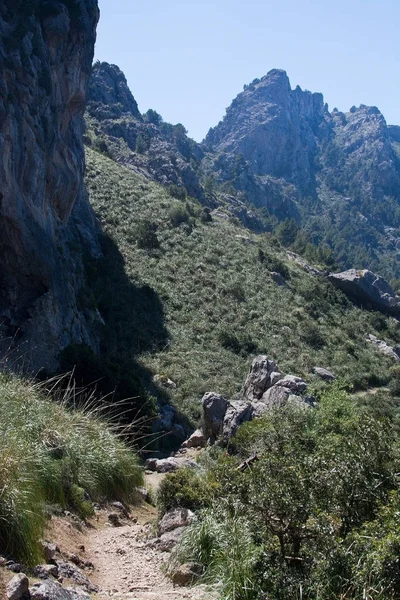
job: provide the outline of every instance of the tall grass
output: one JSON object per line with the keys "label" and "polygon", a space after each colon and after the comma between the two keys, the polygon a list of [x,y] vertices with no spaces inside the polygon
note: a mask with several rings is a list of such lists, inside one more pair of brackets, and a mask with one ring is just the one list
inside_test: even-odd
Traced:
{"label": "tall grass", "polygon": [[206,583],[219,583],[220,600],[256,600],[259,596],[260,590],[256,568],[260,553],[260,549],[254,544],[248,523],[244,518],[236,515],[227,515],[211,509],[207,509],[200,514],[195,522],[185,532],[179,545],[171,558],[168,568],[168,572],[172,573],[177,565],[189,562],[194,562],[202,565],[204,569],[203,579]]}
{"label": "tall grass", "polygon": [[66,392],[62,402],[54,401],[44,387],[10,375],[0,374],[0,553],[5,553],[31,564],[39,559],[38,542],[43,529],[47,504],[57,504],[63,507],[70,506],[84,517],[88,514],[88,497],[94,501],[113,499],[129,500],[137,486],[142,483],[142,472],[136,456],[101,416],[101,412],[90,408],[73,408],[72,390]]}

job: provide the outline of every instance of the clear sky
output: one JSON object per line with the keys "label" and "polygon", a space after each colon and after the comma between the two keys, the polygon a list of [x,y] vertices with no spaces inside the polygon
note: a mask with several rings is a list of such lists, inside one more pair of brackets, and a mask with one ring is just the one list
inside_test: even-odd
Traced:
{"label": "clear sky", "polygon": [[292,86],[322,92],[331,109],[347,110],[353,105],[365,104],[378,106],[390,124],[400,124],[400,0],[146,0],[99,0],[101,12],[95,58],[118,65],[123,70],[142,113],[151,108],[157,110],[167,122],[183,123],[191,136],[200,141],[211,127],[218,123],[233,98],[243,89],[243,85],[275,68],[285,69],[288,73]]}

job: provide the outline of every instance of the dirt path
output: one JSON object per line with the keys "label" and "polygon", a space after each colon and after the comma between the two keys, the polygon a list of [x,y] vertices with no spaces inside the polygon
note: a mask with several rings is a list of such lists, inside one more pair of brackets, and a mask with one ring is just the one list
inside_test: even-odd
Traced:
{"label": "dirt path", "polygon": [[161,567],[169,555],[158,552],[148,541],[147,536],[151,526],[132,523],[121,527],[110,527],[105,524],[95,528],[88,532],[85,542],[86,550],[85,554],[93,563],[95,568],[89,579],[102,590],[96,597],[100,600],[112,597],[118,600],[180,600],[184,598],[192,600],[210,600],[210,593],[202,586],[183,588],[174,588],[171,582],[163,575]]}

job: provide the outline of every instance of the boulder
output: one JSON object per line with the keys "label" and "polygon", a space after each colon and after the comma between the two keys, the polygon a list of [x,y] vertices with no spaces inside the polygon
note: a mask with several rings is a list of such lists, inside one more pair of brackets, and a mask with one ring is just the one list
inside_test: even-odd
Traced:
{"label": "boulder", "polygon": [[57,582],[47,580],[33,585],[30,589],[30,600],[90,600],[90,596],[86,593],[84,591],[72,588],[64,588]]}
{"label": "boulder", "polygon": [[159,530],[160,536],[167,532],[181,527],[185,527],[192,523],[194,518],[194,514],[189,510],[185,508],[178,508],[170,511],[165,514],[161,520],[159,526]]}
{"label": "boulder", "polygon": [[280,407],[286,404],[289,396],[291,392],[288,388],[275,385],[264,393],[257,405],[259,413],[261,410],[261,416],[263,413],[260,404],[264,404],[265,408],[264,413],[268,410],[272,408]]}
{"label": "boulder", "polygon": [[315,366],[312,370],[314,374],[315,374],[325,381],[329,381],[328,382],[336,380],[336,376],[330,371],[324,368]]}
{"label": "boulder", "polygon": [[10,600],[19,600],[28,592],[29,588],[29,581],[26,575],[22,573],[19,573],[11,579],[7,585],[6,589],[7,599]]}
{"label": "boulder", "polygon": [[56,577],[58,577],[58,569],[57,565],[51,564],[42,564],[44,565],[39,565],[35,567],[33,572],[35,577],[39,578],[40,579],[47,579],[51,577],[51,576]]}
{"label": "boulder", "polygon": [[204,420],[204,432],[206,439],[210,439],[213,443],[222,432],[224,418],[229,405],[229,401],[219,394],[212,392],[208,392],[203,396],[202,401]]}
{"label": "boulder", "polygon": [[300,394],[304,393],[307,389],[307,384],[302,378],[292,375],[287,375],[279,380],[275,385],[275,386],[287,388],[287,389],[296,394]]}
{"label": "boulder", "polygon": [[165,375],[160,374],[156,374],[153,379],[155,383],[159,383],[160,384],[164,387],[168,389],[176,389],[177,387],[176,383],[169,378]]}
{"label": "boulder", "polygon": [[175,457],[171,456],[171,457],[163,459],[148,459],[145,464],[146,469],[157,472],[162,473],[166,473],[175,471],[181,468],[198,468],[197,463],[193,460],[189,458],[183,457]]}
{"label": "boulder", "polygon": [[206,443],[206,438],[203,432],[199,429],[198,429],[181,445],[185,448],[201,448],[205,447]]}
{"label": "boulder", "polygon": [[186,527],[179,527],[171,531],[166,532],[157,539],[157,549],[161,552],[171,552],[179,542],[182,536],[186,529]]}
{"label": "boulder", "polygon": [[400,363],[400,346],[391,347],[384,341],[379,339],[375,336],[371,334],[366,334],[366,340],[371,343],[376,347],[378,351],[387,356],[392,358]]}
{"label": "boulder", "polygon": [[241,392],[243,399],[251,402],[255,400],[259,400],[267,389],[273,385],[271,381],[271,375],[274,374],[275,381],[280,374],[277,373],[276,364],[273,360],[269,360],[267,356],[263,355],[258,355],[253,361],[248,375]]}
{"label": "boulder", "polygon": [[70,562],[58,562],[59,575],[64,579],[68,579],[72,581],[83,588],[86,592],[98,592],[99,588],[90,581],[82,572],[77,566]]}
{"label": "boulder", "polygon": [[195,582],[201,575],[203,571],[202,565],[195,563],[187,563],[179,566],[171,575],[171,579],[174,585],[182,586],[186,586],[191,584]]}
{"label": "boulder", "polygon": [[252,405],[250,402],[242,401],[238,401],[236,402],[231,402],[229,405],[224,418],[222,432],[223,439],[227,441],[234,436],[239,426],[243,423],[251,420],[253,413]]}
{"label": "boulder", "polygon": [[43,553],[43,555],[47,563],[49,563],[53,560],[55,556],[57,551],[57,547],[56,544],[45,541],[41,541],[41,545]]}
{"label": "boulder", "polygon": [[365,304],[369,304],[378,310],[398,316],[400,315],[400,299],[386,280],[379,276],[368,270],[361,270],[351,269],[349,270],[335,274],[330,274],[328,278],[334,286],[340,289],[350,297]]}

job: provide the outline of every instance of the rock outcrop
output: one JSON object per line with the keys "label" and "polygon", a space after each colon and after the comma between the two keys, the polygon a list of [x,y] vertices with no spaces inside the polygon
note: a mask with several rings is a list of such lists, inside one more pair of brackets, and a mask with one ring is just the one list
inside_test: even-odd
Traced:
{"label": "rock outcrop", "polygon": [[368,270],[363,270],[349,269],[351,270],[335,274],[331,274],[327,277],[335,286],[343,291],[350,297],[364,304],[370,305],[378,310],[395,315],[396,316],[400,315],[400,299],[389,284],[381,277]]}
{"label": "rock outcrop", "polygon": [[393,347],[389,345],[384,341],[379,339],[372,334],[366,334],[366,340],[375,346],[378,351],[387,356],[394,359],[395,361],[400,362],[400,345]]}
{"label": "rock outcrop", "polygon": [[17,2],[13,0],[4,0],[0,6],[0,251],[2,262],[0,281],[0,320],[4,342],[2,350],[18,346],[23,363],[17,361],[18,352],[10,353],[10,360],[31,370],[55,368],[59,351],[72,342],[84,342],[94,347],[96,338],[92,328],[96,316],[79,310],[77,297],[84,283],[82,258],[83,251],[94,254],[98,253],[95,219],[88,203],[83,182],[84,156],[82,141],[84,108],[94,49],[95,33],[99,12],[96,0]]}
{"label": "rock outcrop", "polygon": [[187,137],[185,128],[181,124],[173,125],[164,122],[159,114],[152,110],[142,116],[128,86],[125,76],[117,66],[98,61],[94,66],[89,88],[89,100],[87,113],[88,135],[85,142],[95,145],[99,150],[107,153],[115,160],[166,186],[175,186],[179,188],[178,193],[186,193],[201,200],[204,198],[204,193],[193,165],[199,165],[203,152],[198,144]]}
{"label": "rock outcrop", "polygon": [[275,362],[264,355],[259,355],[253,361],[238,400],[229,401],[222,396],[214,392],[209,392],[204,395],[202,400],[204,429],[204,436],[212,445],[216,442],[228,443],[235,434],[241,424],[263,416],[272,409],[284,406],[288,403],[293,403],[305,406],[314,406],[314,399],[306,396],[307,384],[302,378],[292,375],[284,375],[280,373]]}

